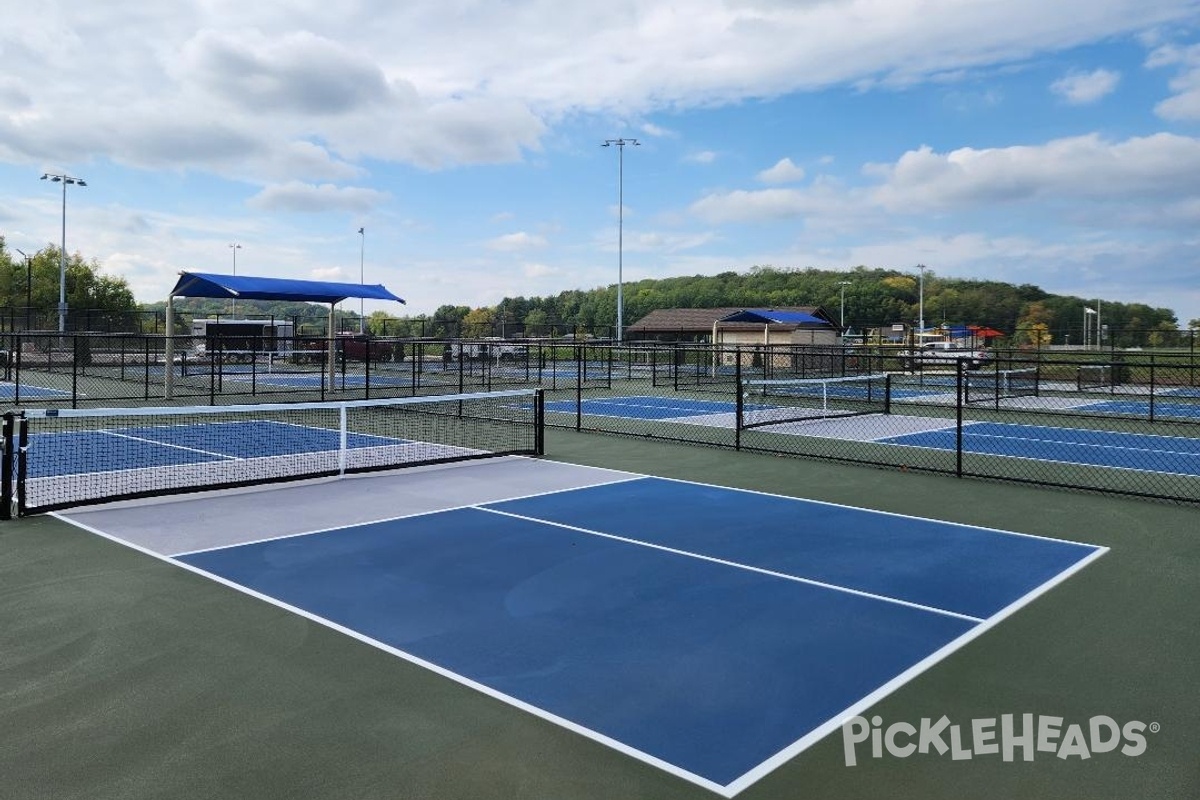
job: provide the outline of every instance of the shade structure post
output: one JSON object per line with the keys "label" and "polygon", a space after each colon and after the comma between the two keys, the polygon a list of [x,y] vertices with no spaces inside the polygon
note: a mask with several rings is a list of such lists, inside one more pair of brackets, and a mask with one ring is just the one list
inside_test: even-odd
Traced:
{"label": "shade structure post", "polygon": [[164,347],[164,398],[169,399],[173,398],[174,371],[173,366],[174,344],[174,326],[173,293],[168,298],[166,306],[166,327]]}
{"label": "shade structure post", "polygon": [[327,335],[327,361],[328,385],[330,389],[334,388],[336,376],[336,362],[334,348],[335,343],[334,320],[334,313],[335,303],[331,303],[328,316]]}

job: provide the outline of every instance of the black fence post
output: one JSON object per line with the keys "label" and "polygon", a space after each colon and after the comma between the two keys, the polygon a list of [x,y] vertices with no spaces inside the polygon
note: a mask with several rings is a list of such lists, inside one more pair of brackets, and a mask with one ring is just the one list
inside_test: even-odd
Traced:
{"label": "black fence post", "polygon": [[10,355],[10,359],[15,358],[15,365],[13,377],[14,405],[20,405],[20,395],[22,376],[22,354],[23,348],[22,336],[18,335],[15,339],[14,344],[14,351]]}
{"label": "black fence post", "polygon": [[545,451],[544,434],[545,436],[545,390],[539,387],[535,389],[534,400],[535,424],[535,455],[540,456],[544,455]]}
{"label": "black fence post", "polygon": [[579,432],[582,428],[582,400],[583,380],[584,360],[583,349],[576,344],[574,351],[575,355],[576,395],[576,413],[575,430]]}
{"label": "black fence post", "polygon": [[736,395],[735,400],[735,440],[734,442],[735,450],[741,450],[741,437],[744,414],[744,392],[742,384],[741,361],[739,353],[735,360],[735,383],[734,381]]}
{"label": "black fence post", "polygon": [[72,408],[78,408],[78,380],[79,358],[78,335],[72,335],[71,361],[72,387]]}
{"label": "black fence post", "polygon": [[1154,354],[1150,354],[1149,359],[1149,421],[1154,423],[1155,419],[1156,374],[1155,367],[1155,358]]}
{"label": "black fence post", "polygon": [[955,447],[956,457],[956,477],[962,478],[963,474],[963,427],[964,381],[966,375],[965,360],[956,361],[956,443]]}

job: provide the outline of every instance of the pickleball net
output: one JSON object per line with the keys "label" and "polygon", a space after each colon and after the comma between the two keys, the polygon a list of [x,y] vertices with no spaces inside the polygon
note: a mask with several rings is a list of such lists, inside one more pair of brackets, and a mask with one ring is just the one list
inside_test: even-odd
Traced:
{"label": "pickleball net", "polygon": [[765,379],[743,380],[737,413],[737,427],[744,429],[838,417],[890,413],[890,376],[885,374],[799,379]]}
{"label": "pickleball net", "polygon": [[1003,399],[1038,396],[1040,384],[1039,371],[1037,367],[989,371],[969,371],[965,373],[965,385],[964,400],[968,403],[997,402]]}
{"label": "pickleball net", "polygon": [[28,410],[13,413],[4,449],[12,481],[4,481],[5,494],[14,494],[19,515],[102,502],[348,474],[508,455],[541,455],[544,441],[544,401],[540,388],[478,393],[333,402],[182,407]]}

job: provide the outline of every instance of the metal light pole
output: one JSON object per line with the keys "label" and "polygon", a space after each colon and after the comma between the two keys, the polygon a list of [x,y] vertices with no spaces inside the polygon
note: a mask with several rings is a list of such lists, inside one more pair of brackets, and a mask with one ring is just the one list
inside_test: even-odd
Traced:
{"label": "metal light pole", "polygon": [[26,285],[26,310],[25,319],[26,317],[25,329],[29,330],[30,326],[32,273],[31,266],[32,266],[31,257],[23,251],[18,248],[14,248],[16,252],[21,254],[25,262],[27,276]]}
{"label": "metal light pole", "polygon": [[[233,257],[233,276],[236,277],[237,251],[243,247],[237,243],[232,243],[228,245],[231,249]],[[236,318],[236,298],[231,298],[231,308],[230,312],[231,318]]]}
{"label": "metal light pole", "polygon": [[838,282],[840,289],[841,298],[840,299],[840,326],[844,334],[845,328],[844,314],[845,308],[845,295],[846,287],[853,284],[852,282],[843,280]]}
{"label": "metal light pole", "polygon": [[[357,230],[360,236],[360,285],[365,286],[365,227],[361,227]],[[360,335],[366,334],[365,311],[365,299],[360,297]]]}
{"label": "metal light pole", "polygon": [[623,150],[626,145],[640,146],[640,142],[635,139],[606,139],[602,146],[607,147],[614,145],[618,147],[619,157],[618,204],[619,224],[618,266],[616,341],[620,344],[623,334]]}
{"label": "metal light pole", "polygon": [[925,272],[928,268],[924,265],[916,265],[920,271],[919,288],[919,307],[918,336],[923,335],[925,329],[924,310],[924,282]]}
{"label": "metal light pole", "polygon": [[62,183],[62,225],[59,304],[58,310],[59,316],[59,333],[65,332],[65,324],[68,306],[66,299],[66,266],[67,260],[65,243],[66,227],[66,206],[67,186],[72,184],[84,187],[88,184],[82,179],[62,174],[44,173],[40,179]]}

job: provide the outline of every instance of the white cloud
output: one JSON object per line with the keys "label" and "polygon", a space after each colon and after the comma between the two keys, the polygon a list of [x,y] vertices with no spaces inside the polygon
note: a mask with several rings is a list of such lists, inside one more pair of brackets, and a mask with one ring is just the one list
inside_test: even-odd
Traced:
{"label": "white cloud", "polygon": [[1179,73],[1168,82],[1173,95],[1155,105],[1155,113],[1166,120],[1193,120],[1200,119],[1200,44],[1182,48],[1174,45],[1164,45],[1151,52],[1146,62],[1148,68],[1179,67]]}
{"label": "white cloud", "polygon": [[783,158],[771,167],[758,173],[757,177],[760,182],[772,184],[800,182],[804,177],[805,173],[803,168],[794,164],[790,158]]}
{"label": "white cloud", "polygon": [[758,191],[737,190],[716,194],[711,194],[695,202],[690,209],[693,214],[710,223],[748,222],[799,216],[811,207],[806,194],[800,191],[791,189],[771,189]]}
{"label": "white cloud", "polygon": [[[539,147],[549,125],[584,111],[638,120],[653,112],[685,110],[838,85],[905,84],[1005,63],[1180,21],[1195,12],[1193,0],[1114,0],[1047,3],[1042,0],[897,0],[888,3],[857,0],[804,3],[645,0],[636,4],[563,4],[547,0],[472,3],[469,15],[453,4],[420,0],[402,4],[342,6],[294,0],[283,5],[181,0],[151,7],[64,0],[48,8],[28,4],[5,9],[5,74],[0,96],[11,100],[0,119],[0,158],[16,162],[113,160],[118,163],[187,166],[267,180],[281,179],[277,172],[260,176],[260,163],[282,163],[297,140],[328,148],[332,163],[370,158],[407,162],[426,168],[512,161]],[[329,164],[317,162],[296,180],[330,180]],[[1191,106],[1180,100],[1163,104],[1163,116],[1192,114]],[[648,121],[639,128],[648,136],[676,135]]]}
{"label": "white cloud", "polygon": [[1051,84],[1050,90],[1061,97],[1068,103],[1074,105],[1082,105],[1095,102],[1114,91],[1120,79],[1120,73],[1104,69],[1097,69],[1087,73],[1072,72]]}
{"label": "white cloud", "polygon": [[533,279],[559,274],[561,270],[553,266],[540,263],[527,263],[522,266],[522,272],[525,277]]}
{"label": "white cloud", "polygon": [[1114,200],[1176,198],[1190,194],[1200,179],[1200,140],[1168,133],[1133,138],[1111,143],[1094,134],[1056,140],[1040,145],[985,149],[964,148],[940,154],[927,147],[905,153],[894,165],[870,165],[865,173],[883,180],[872,198],[882,207],[897,212],[961,209],[964,205],[978,207],[985,204],[1027,202],[1043,199],[1068,199],[1101,203]]}
{"label": "white cloud", "polygon": [[704,164],[705,165],[714,163],[717,158],[717,153],[710,150],[703,150],[689,153],[684,157],[684,161],[688,163]]}
{"label": "white cloud", "polygon": [[365,213],[388,198],[386,193],[371,189],[358,187],[340,187],[330,184],[313,185],[295,181],[268,186],[248,201],[250,207],[266,210],[316,213],[337,210]]}
{"label": "white cloud", "polygon": [[308,115],[337,115],[350,113],[359,108],[388,101],[390,92],[388,83],[379,66],[350,43],[344,44],[304,30],[268,35],[259,29],[209,29],[201,30],[182,47],[180,70],[186,73],[185,80],[194,81],[219,99],[245,111],[257,113],[292,112]]}
{"label": "white cloud", "polygon": [[549,244],[546,238],[540,235],[520,231],[493,238],[485,243],[487,248],[494,251],[511,252],[516,252],[545,247]]}
{"label": "white cloud", "polygon": [[315,268],[310,270],[309,274],[311,280],[336,281],[349,281],[351,277],[342,267],[330,267],[328,268]]}

